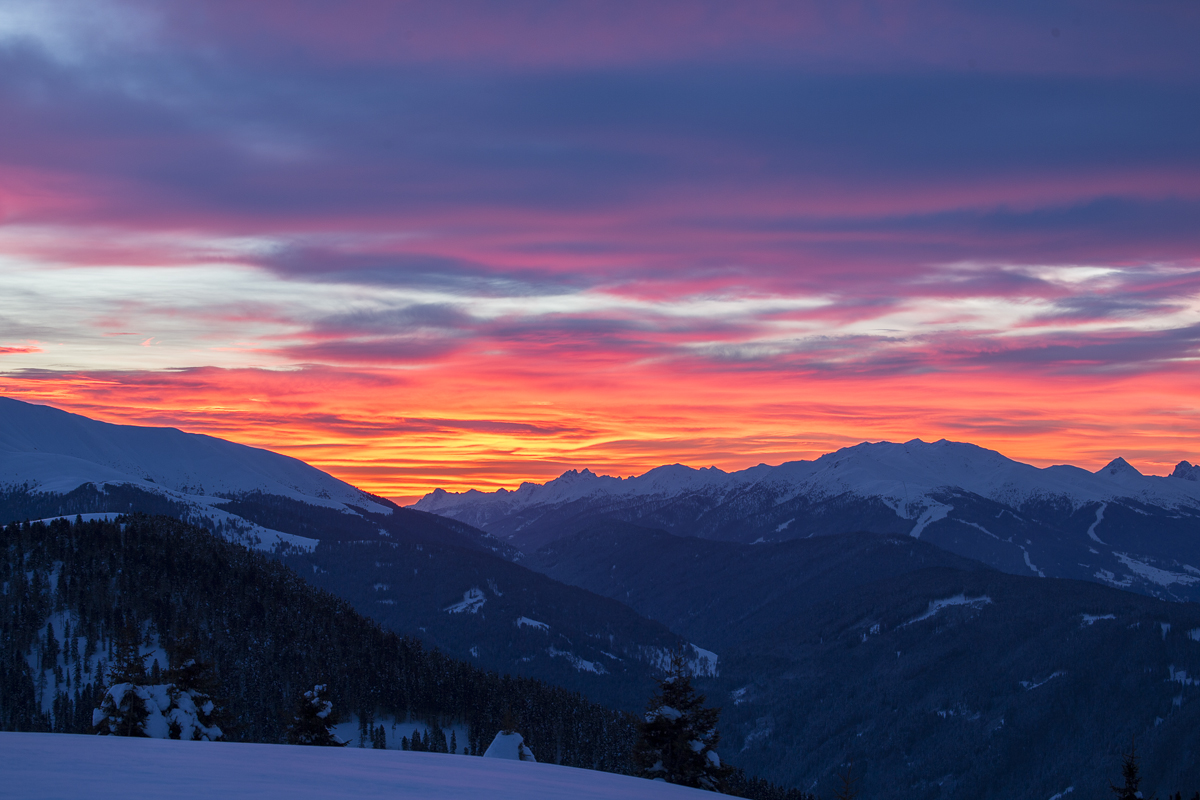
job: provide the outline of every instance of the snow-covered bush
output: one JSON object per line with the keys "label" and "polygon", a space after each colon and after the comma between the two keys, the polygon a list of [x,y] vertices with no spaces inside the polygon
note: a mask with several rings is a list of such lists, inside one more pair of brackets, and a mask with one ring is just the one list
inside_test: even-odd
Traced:
{"label": "snow-covered bush", "polygon": [[[109,676],[112,684],[91,716],[97,734],[151,738],[218,741],[224,734],[215,721],[216,706],[209,693],[215,684],[208,665],[197,661],[189,652],[180,667],[167,672],[168,682],[150,683],[138,646],[139,632],[132,626],[126,626],[116,645],[116,659]],[[157,678],[159,674],[156,661],[153,675]]]}
{"label": "snow-covered bush", "polygon": [[536,762],[533,752],[525,745],[522,735],[514,731],[499,731],[496,736],[483,755],[486,758],[496,758]]}
{"label": "snow-covered bush", "polygon": [[287,739],[290,744],[317,746],[344,746],[348,743],[336,736],[333,729],[332,704],[325,696],[327,685],[318,683],[312,690],[304,692],[296,710],[292,724],[287,731]]}
{"label": "snow-covered bush", "polygon": [[127,682],[115,684],[109,688],[99,707],[93,711],[92,722],[98,734],[154,738],[216,741],[224,737],[221,729],[210,721],[216,707],[211,699],[197,696],[199,692],[182,690],[173,684],[139,685]]}

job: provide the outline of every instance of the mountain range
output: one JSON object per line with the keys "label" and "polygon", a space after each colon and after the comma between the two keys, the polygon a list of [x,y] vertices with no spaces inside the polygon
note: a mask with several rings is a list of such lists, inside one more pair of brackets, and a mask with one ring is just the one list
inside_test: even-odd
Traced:
{"label": "mountain range", "polygon": [[1200,601],[1200,469],[1182,461],[1169,477],[1144,476],[1120,457],[1094,473],[1072,466],[1033,467],[970,443],[910,441],[905,443],[863,443],[818,458],[727,473],[715,468],[695,469],[679,465],[662,466],[639,476],[625,479],[572,470],[543,485],[528,483],[513,491],[451,493],[435,489],[412,507],[469,523],[528,553],[576,532],[598,518],[612,518],[684,536],[747,543],[768,543],[858,531],[903,534],[1012,574],[1089,580],[1166,599]]}

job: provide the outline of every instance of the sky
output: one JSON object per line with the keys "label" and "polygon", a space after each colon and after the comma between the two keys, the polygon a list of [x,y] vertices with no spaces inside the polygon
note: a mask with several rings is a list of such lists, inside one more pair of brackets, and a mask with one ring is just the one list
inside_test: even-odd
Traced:
{"label": "sky", "polygon": [[628,476],[667,462],[731,469],[812,457],[860,441],[971,440],[1037,466],[1068,462],[1094,470],[1120,455],[1147,474],[1165,474],[1180,460],[1200,461],[1200,3],[1166,2],[711,2],[707,0],[328,2],[313,0],[0,0],[0,393],[118,423],[176,426],[294,455],[372,492],[407,501],[433,489],[513,487],[575,468]]}

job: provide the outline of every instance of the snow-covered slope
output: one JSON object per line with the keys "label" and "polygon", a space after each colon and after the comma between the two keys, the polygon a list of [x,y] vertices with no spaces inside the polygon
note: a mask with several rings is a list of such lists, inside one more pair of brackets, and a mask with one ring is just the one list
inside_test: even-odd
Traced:
{"label": "snow-covered slope", "polygon": [[[0,505],[0,515],[17,519],[58,514],[134,510],[169,513],[203,525],[248,545],[270,549],[279,544],[311,549],[317,540],[340,530],[379,531],[379,521],[393,519],[396,507],[294,458],[212,437],[171,429],[110,424],[49,407],[0,397],[0,493],[8,497],[7,507]],[[321,524],[296,524],[297,519],[323,514]],[[69,497],[59,507],[51,497]],[[368,525],[365,515],[376,521]]]}
{"label": "snow-covered slope", "polygon": [[530,553],[605,516],[682,535],[747,542],[776,541],[840,532],[904,533],[1010,572],[1040,576],[1084,578],[1174,599],[1200,599],[1200,485],[1196,468],[1183,461],[1170,477],[1144,476],[1119,457],[1095,473],[1071,466],[1033,467],[969,443],[911,441],[904,443],[863,443],[812,460],[759,466],[732,473],[670,465],[627,480],[572,470],[543,485],[527,483],[515,491],[448,493],[438,489],[413,506],[475,525]]}
{"label": "snow-covered slope", "polygon": [[0,486],[30,483],[46,491],[64,493],[86,483],[129,483],[191,496],[231,495],[255,491],[334,508],[352,504],[377,513],[390,513],[391,509],[360,490],[294,458],[204,435],[186,433],[175,429],[108,424],[53,408],[0,397]]}
{"label": "snow-covered slope", "polygon": [[177,800],[194,800],[278,797],[301,800],[427,798],[431,800],[561,800],[689,800],[712,796],[700,791],[637,778],[554,765],[431,753],[255,744],[193,742],[74,735],[1,732],[0,737],[0,769],[6,798],[88,798],[92,800],[156,800],[167,797]]}

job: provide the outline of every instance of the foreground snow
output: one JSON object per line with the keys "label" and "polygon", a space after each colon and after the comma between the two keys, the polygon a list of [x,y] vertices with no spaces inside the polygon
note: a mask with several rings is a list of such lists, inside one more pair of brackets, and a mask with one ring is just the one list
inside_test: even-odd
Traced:
{"label": "foreground snow", "polygon": [[434,800],[473,800],[482,796],[494,800],[548,800],[568,797],[577,800],[665,800],[712,797],[710,793],[641,779],[554,765],[429,753],[272,745],[173,741],[73,735],[2,732],[0,736],[0,773],[3,777],[3,796],[17,798],[82,798],[105,800],[170,797],[174,800],[276,796],[297,800],[324,798],[430,798]]}

